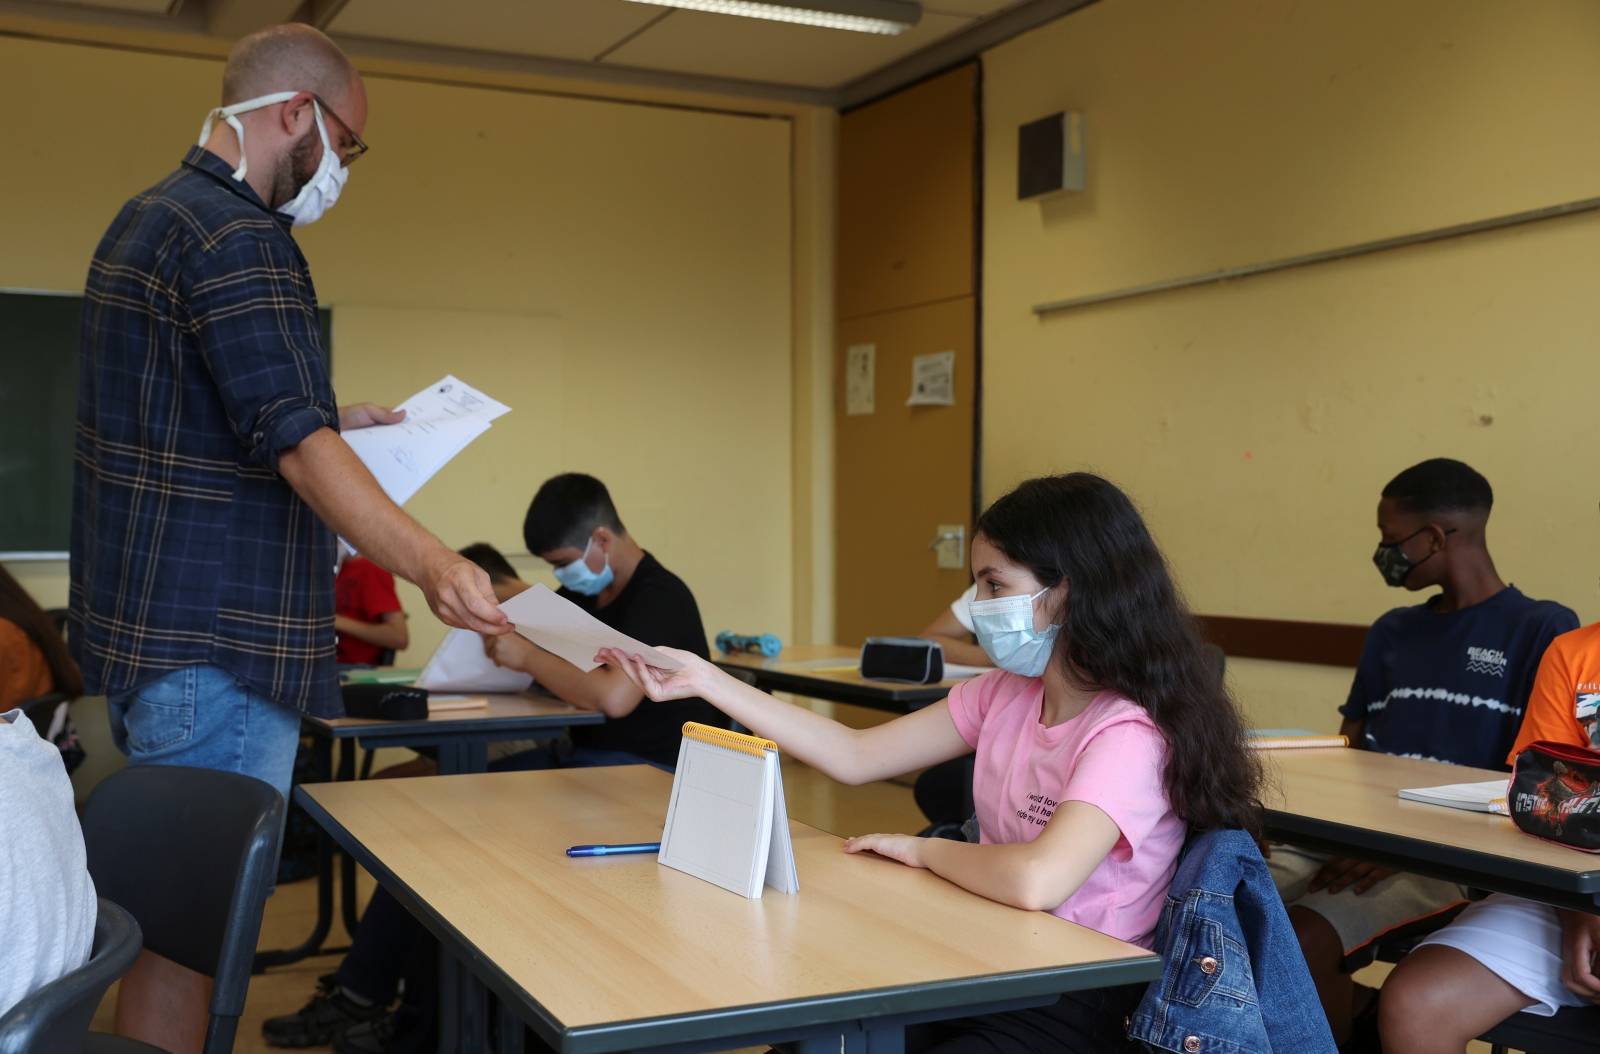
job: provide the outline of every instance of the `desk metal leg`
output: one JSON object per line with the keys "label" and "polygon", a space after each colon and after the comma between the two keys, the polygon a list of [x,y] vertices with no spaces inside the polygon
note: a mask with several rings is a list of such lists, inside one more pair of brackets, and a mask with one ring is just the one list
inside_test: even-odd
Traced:
{"label": "desk metal leg", "polygon": [[498,1004],[497,1018],[498,1022],[498,1041],[497,1048],[498,1054],[524,1054],[524,1038],[526,1027],[519,1016],[514,1013],[504,1002]]}
{"label": "desk metal leg", "polygon": [[[296,948],[258,952],[253,962],[253,972],[258,974],[273,966],[292,964],[319,953],[331,929],[334,915],[333,902],[334,879],[333,838],[326,831],[318,831],[317,915],[312,934]],[[312,739],[317,772],[332,773],[332,740],[319,736]],[[354,867],[353,863],[346,857],[346,873]]]}
{"label": "desk metal leg", "polygon": [[[357,885],[358,865],[349,854],[341,852],[341,904],[343,923],[350,938],[354,939],[359,921]],[[342,782],[355,780],[357,743],[354,739],[343,739],[340,744],[339,764],[336,779]]]}
{"label": "desk metal leg", "polygon": [[487,743],[481,740],[471,741],[456,740],[438,745],[438,769],[440,775],[470,774],[486,772],[487,768]]}
{"label": "desk metal leg", "polygon": [[[456,1054],[461,1037],[459,987],[462,968],[450,951],[441,943],[439,950],[438,993],[439,1004],[438,1013],[438,1054]],[[470,1054],[465,1050],[461,1054]]]}

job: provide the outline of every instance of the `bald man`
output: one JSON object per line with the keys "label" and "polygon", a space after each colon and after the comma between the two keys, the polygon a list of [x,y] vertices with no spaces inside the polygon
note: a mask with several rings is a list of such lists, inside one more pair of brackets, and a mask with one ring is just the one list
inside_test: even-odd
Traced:
{"label": "bald man", "polygon": [[[246,37],[232,50],[223,72],[222,99],[176,171],[125,204],[96,249],[87,280],[82,330],[71,559],[71,643],[89,692],[107,695],[114,737],[133,763],[190,765],[243,773],[288,793],[301,715],[338,712],[334,619],[334,531],[348,539],[369,558],[420,586],[437,616],[450,625],[495,635],[509,630],[484,572],[445,546],[389,500],[337,432],[397,420],[401,415],[371,404],[337,407],[319,337],[316,294],[290,228],[319,220],[339,199],[352,163],[365,152],[366,95],[362,80],[338,47],[310,26],[285,24]],[[207,981],[148,955],[123,984],[118,1028],[172,1052],[199,1049],[206,1017]]]}

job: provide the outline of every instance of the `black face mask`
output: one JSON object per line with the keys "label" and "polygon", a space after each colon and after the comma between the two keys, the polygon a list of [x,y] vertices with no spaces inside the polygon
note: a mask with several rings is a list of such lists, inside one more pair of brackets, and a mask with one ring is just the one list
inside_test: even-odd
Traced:
{"label": "black face mask", "polygon": [[[1412,561],[1400,548],[1407,542],[1429,529],[1425,527],[1396,542],[1379,544],[1373,556],[1373,562],[1389,587],[1403,587],[1414,569],[1429,560],[1441,550],[1435,550],[1419,561]],[[1455,528],[1445,530],[1446,535],[1454,533]]]}

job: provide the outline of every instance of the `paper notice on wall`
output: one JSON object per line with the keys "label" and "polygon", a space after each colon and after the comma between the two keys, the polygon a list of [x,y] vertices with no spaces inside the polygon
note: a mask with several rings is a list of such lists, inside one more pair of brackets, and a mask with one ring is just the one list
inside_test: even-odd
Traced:
{"label": "paper notice on wall", "polygon": [[906,402],[906,406],[954,406],[954,376],[955,354],[954,350],[915,356],[912,363],[911,392]]}
{"label": "paper notice on wall", "polygon": [[870,415],[875,412],[875,345],[871,344],[851,345],[847,351],[846,374],[846,413],[851,416]]}

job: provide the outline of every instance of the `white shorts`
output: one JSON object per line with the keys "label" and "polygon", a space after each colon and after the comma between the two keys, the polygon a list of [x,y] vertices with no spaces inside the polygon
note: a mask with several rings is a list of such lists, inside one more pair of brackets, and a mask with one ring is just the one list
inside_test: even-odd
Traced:
{"label": "white shorts", "polygon": [[1534,1002],[1523,1011],[1540,1016],[1553,1016],[1561,1007],[1579,1007],[1591,1004],[1563,986],[1561,979],[1562,961],[1562,929],[1553,907],[1499,893],[1469,906],[1453,923],[1422,940],[1417,947],[1436,945],[1450,947],[1467,954]]}
{"label": "white shorts", "polygon": [[1337,933],[1346,957],[1352,956],[1370,944],[1394,932],[1418,924],[1466,902],[1465,890],[1455,884],[1406,873],[1395,874],[1377,883],[1365,893],[1357,894],[1348,888],[1338,893],[1309,891],[1309,883],[1330,856],[1276,843],[1272,844],[1268,867],[1286,906],[1301,906],[1323,917]]}

